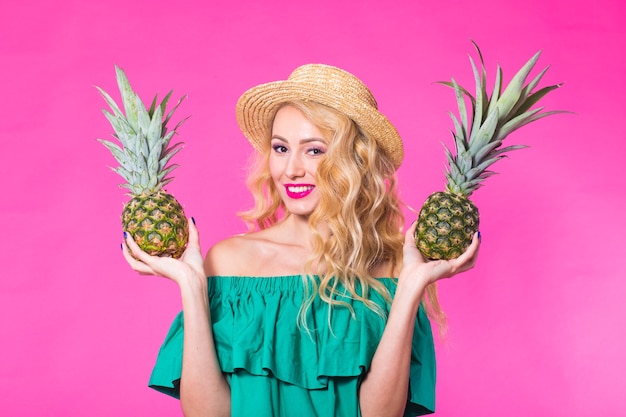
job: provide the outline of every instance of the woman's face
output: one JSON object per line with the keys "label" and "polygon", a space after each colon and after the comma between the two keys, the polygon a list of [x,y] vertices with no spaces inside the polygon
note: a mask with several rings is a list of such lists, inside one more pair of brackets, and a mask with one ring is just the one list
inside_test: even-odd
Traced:
{"label": "woman's face", "polygon": [[316,189],[316,175],[317,167],[327,150],[328,144],[317,127],[310,122],[299,110],[291,106],[284,106],[277,113],[273,122],[269,165],[270,173],[275,185],[288,212],[295,215],[306,216],[310,215],[319,203],[319,195]]}

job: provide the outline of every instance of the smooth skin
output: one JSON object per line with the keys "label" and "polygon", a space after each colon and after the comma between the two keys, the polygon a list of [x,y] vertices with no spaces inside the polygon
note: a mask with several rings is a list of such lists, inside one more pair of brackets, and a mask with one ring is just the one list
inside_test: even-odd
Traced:
{"label": "smooth skin", "polygon": [[[179,286],[185,323],[183,365],[181,380],[181,405],[185,416],[230,416],[230,391],[228,383],[219,367],[210,322],[206,277],[223,275],[232,276],[267,276],[298,275],[310,249],[308,217],[319,201],[315,189],[303,198],[291,199],[286,191],[286,185],[302,184],[315,185],[315,170],[327,147],[319,131],[300,111],[292,107],[283,107],[277,114],[274,122],[270,166],[271,175],[280,192],[289,214],[282,221],[262,231],[232,237],[218,243],[209,250],[203,263],[197,229],[193,221],[189,221],[190,239],[186,250],[180,260],[151,256],[140,250],[129,234],[122,246],[125,259],[133,269],[141,274],[162,276],[171,279]],[[402,265],[382,265],[371,273],[376,277],[389,277],[389,271],[399,271],[398,284],[385,329],[368,372],[361,383],[359,395],[362,415],[366,417],[401,416],[406,405],[408,389],[413,327],[418,308],[427,285],[470,269],[475,265],[480,243],[477,234],[466,252],[456,259],[427,262],[416,248],[413,237],[416,223],[406,231]]]}

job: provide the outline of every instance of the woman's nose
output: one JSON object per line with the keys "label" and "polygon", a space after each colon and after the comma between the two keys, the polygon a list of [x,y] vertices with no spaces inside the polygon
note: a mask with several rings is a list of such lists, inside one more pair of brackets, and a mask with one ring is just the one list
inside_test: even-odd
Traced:
{"label": "woman's nose", "polygon": [[286,175],[290,178],[295,178],[303,176],[305,173],[304,164],[300,155],[292,154],[289,159],[286,169]]}

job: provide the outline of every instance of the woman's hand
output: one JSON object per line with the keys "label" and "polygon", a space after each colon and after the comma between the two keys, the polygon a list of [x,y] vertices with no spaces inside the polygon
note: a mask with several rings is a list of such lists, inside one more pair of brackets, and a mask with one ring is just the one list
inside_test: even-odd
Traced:
{"label": "woman's hand", "polygon": [[399,278],[419,279],[425,285],[433,283],[440,279],[450,277],[473,268],[476,262],[479,250],[480,240],[477,232],[473,237],[472,242],[465,252],[457,258],[449,260],[442,260],[426,261],[422,255],[416,247],[414,235],[417,223],[418,222],[414,222],[406,233],[403,251],[403,266]]}
{"label": "woman's hand", "polygon": [[133,270],[143,275],[156,275],[168,278],[180,285],[182,280],[186,277],[197,276],[204,278],[203,258],[201,252],[199,241],[199,233],[192,219],[189,219],[189,240],[185,251],[179,259],[175,259],[170,257],[164,257],[152,256],[140,249],[129,233],[125,234],[126,238],[122,245],[122,249],[124,257]]}

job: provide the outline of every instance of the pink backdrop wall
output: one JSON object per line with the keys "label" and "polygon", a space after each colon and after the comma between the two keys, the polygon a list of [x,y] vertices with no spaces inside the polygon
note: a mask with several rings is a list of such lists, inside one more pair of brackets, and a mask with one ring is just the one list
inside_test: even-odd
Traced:
{"label": "pink backdrop wall", "polygon": [[471,87],[471,75],[467,54],[472,52],[471,38],[481,46],[491,75],[497,61],[505,68],[505,79],[538,49],[544,50],[539,65],[551,65],[545,83],[567,82],[544,101],[548,108],[575,111],[543,120],[511,136],[510,141],[532,145],[495,166],[501,175],[491,178],[475,199],[481,210],[483,243],[480,262],[476,269],[440,286],[451,326],[447,345],[439,345],[438,416],[624,416],[626,299],[625,224],[626,182],[623,169],[626,152],[624,121],[626,18],[621,0],[582,1],[530,0],[523,3],[483,0],[469,2],[375,1],[344,2],[323,0],[307,3],[284,1],[41,1],[27,0],[3,4],[0,20],[0,133],[1,137],[0,256],[0,416],[180,416],[178,402],[148,389],[146,384],[157,350],[180,304],[175,286],[163,279],[139,277],[121,260],[119,215],[126,196],[117,186],[120,179],[106,168],[114,160],[95,138],[109,136],[110,128],[99,110],[104,105],[93,84],[116,94],[113,64],[121,65],[146,101],[156,92],[190,95],[179,115],[193,115],[180,132],[187,145],[177,158],[176,181],[169,187],[198,221],[204,247],[244,228],[234,214],[249,204],[244,167],[250,148],[237,129],[233,109],[239,94],[254,84],[286,77],[297,64],[322,61],[354,72],[373,89],[382,110],[395,122],[406,142],[406,159],[399,172],[402,196],[417,209],[429,193],[442,188],[444,156],[440,142],[450,140],[448,110],[454,110],[453,92],[432,82],[453,76]]}

